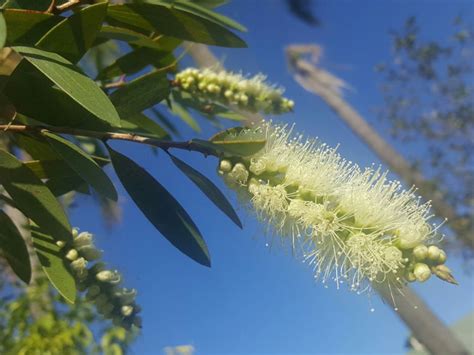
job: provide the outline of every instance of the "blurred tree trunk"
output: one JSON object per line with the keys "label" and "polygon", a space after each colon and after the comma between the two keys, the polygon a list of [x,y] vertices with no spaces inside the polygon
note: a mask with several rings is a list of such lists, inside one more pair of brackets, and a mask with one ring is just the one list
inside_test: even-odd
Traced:
{"label": "blurred tree trunk", "polygon": [[[389,305],[396,306],[398,315],[413,332],[413,336],[417,339],[434,355],[467,355],[468,352],[463,345],[419,297],[410,288],[405,288],[402,295],[393,295],[386,290],[377,290]],[[385,161],[403,178],[409,178],[408,182],[424,181],[421,175],[413,177],[413,171],[407,162],[386,143],[354,110],[336,94],[344,83],[331,75],[326,75],[324,79],[328,84],[333,83],[332,87],[323,93],[323,99],[356,131],[371,147],[374,151],[383,153],[380,157]],[[222,65],[209,49],[204,45],[193,44],[188,46],[188,51],[199,68],[212,67],[223,69]],[[259,122],[262,118],[258,115],[246,114],[248,124]],[[316,91],[304,86],[306,89],[321,95]],[[393,163],[397,168],[392,167]],[[318,86],[318,91],[322,90]]]}

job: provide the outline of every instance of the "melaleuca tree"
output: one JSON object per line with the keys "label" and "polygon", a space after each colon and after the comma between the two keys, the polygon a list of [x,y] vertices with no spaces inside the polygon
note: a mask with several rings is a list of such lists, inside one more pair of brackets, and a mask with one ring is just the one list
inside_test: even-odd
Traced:
{"label": "melaleuca tree", "polygon": [[[433,274],[445,281],[456,283],[445,262],[446,253],[437,246],[440,238],[437,227],[430,223],[429,204],[421,204],[412,190],[405,191],[399,183],[389,181],[385,173],[373,168],[364,169],[345,161],[335,150],[311,139],[305,140],[290,128],[269,122],[223,130],[209,139],[178,140],[173,120],[176,116],[197,130],[198,122],[189,114],[198,112],[203,119],[215,124],[224,119],[242,121],[241,112],[275,115],[291,112],[295,103],[283,95],[283,90],[267,83],[263,75],[247,76],[215,69],[178,68],[182,55],[176,56],[184,41],[227,47],[245,47],[245,42],[232,31],[245,31],[242,26],[204,6],[221,1],[155,0],[116,4],[108,1],[77,1],[6,1],[1,14],[2,64],[0,132],[4,148],[0,149],[0,197],[7,209],[17,209],[26,219],[26,226],[18,226],[5,211],[1,213],[0,247],[13,272],[27,285],[31,280],[31,265],[39,263],[45,276],[66,302],[73,303],[82,298],[116,326],[132,331],[141,326],[140,306],[135,302],[136,291],[128,288],[120,273],[105,264],[106,254],[95,248],[93,234],[78,231],[70,224],[66,207],[76,194],[95,193],[110,216],[117,197],[116,187],[103,169],[110,165],[132,200],[163,237],[184,254],[204,266],[211,266],[210,253],[197,225],[179,202],[143,167],[109,145],[113,141],[128,141],[163,152],[170,158],[170,163],[188,177],[232,222],[242,227],[239,217],[224,195],[209,178],[173,155],[174,149],[215,157],[218,173],[265,226],[272,242],[290,246],[296,256],[314,264],[315,275],[325,282],[347,280],[352,291],[369,291],[374,286],[396,292],[409,282],[424,282]],[[26,228],[26,237],[22,237],[18,227]],[[31,258],[28,253],[30,243],[35,253]]]}
{"label": "melaleuca tree", "polygon": [[472,139],[474,132],[474,109],[473,72],[472,62],[474,58],[474,38],[472,28],[460,18],[454,19],[452,33],[447,33],[442,41],[432,41],[420,30],[415,17],[410,17],[401,30],[391,32],[393,57],[392,61],[376,66],[383,78],[382,91],[384,98],[384,105],[379,109],[380,117],[390,124],[392,135],[405,145],[416,144],[417,148],[410,151],[414,171],[421,170],[431,181],[431,191],[427,193],[442,192],[442,198],[451,204],[459,217],[448,221],[455,231],[462,246],[458,248],[466,256],[472,256],[474,245],[472,236],[474,212],[473,208],[474,162],[472,156],[474,145]]}

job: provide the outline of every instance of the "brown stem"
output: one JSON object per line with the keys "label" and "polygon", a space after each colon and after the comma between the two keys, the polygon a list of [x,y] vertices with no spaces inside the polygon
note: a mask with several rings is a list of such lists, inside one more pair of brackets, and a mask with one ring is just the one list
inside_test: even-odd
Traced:
{"label": "brown stem", "polygon": [[216,155],[211,150],[202,146],[191,140],[179,142],[156,139],[131,133],[106,132],[102,132],[79,129],[64,127],[46,127],[38,126],[16,125],[0,125],[0,132],[28,133],[28,132],[41,134],[48,132],[88,137],[99,139],[104,141],[109,140],[122,140],[154,146],[166,150],[171,148],[192,151],[196,151],[206,155]]}

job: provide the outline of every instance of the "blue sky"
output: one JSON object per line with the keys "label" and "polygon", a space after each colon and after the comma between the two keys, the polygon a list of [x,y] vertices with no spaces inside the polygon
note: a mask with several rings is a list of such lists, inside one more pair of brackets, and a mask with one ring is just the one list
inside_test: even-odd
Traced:
{"label": "blue sky", "polygon": [[[98,209],[90,199],[80,198],[80,207],[72,211],[72,224],[95,233],[108,263],[124,273],[126,287],[135,287],[139,293],[138,301],[143,307],[144,330],[132,348],[133,354],[161,354],[166,346],[189,344],[194,346],[197,354],[250,354],[403,353],[405,341],[409,332],[390,307],[385,305],[376,297],[358,296],[344,289],[326,288],[313,280],[311,269],[293,258],[288,250],[267,249],[260,226],[242,208],[238,211],[244,223],[244,230],[239,230],[219,211],[182,175],[171,164],[168,158],[162,154],[155,158],[148,149],[128,143],[114,143],[114,147],[129,155],[146,168],[183,204],[198,225],[208,244],[212,259],[212,268],[205,268],[191,261],[171,246],[142,215],[121,188],[123,222],[111,230],[105,228]],[[318,43],[325,48],[324,65],[349,83],[355,89],[347,94],[347,99],[385,134],[383,127],[373,117],[372,109],[383,102],[377,88],[378,78],[372,66],[390,57],[389,29],[399,29],[408,16],[415,15],[423,31],[434,38],[444,39],[455,16],[462,13],[473,23],[473,5],[472,1],[401,1],[318,1],[315,10],[323,25],[319,28],[311,28],[291,16],[282,0],[235,0],[218,10],[248,26],[248,32],[242,35],[249,45],[249,49],[216,49],[215,53],[224,60],[227,68],[248,73],[264,72],[270,81],[284,86],[288,97],[296,100],[295,114],[286,115],[278,120],[297,123],[297,129],[310,136],[316,136],[333,146],[340,143],[340,152],[344,157],[361,165],[379,163],[378,159],[322,101],[305,91],[294,82],[286,67],[283,48],[290,43]],[[414,287],[444,321],[453,322],[474,309],[474,286],[472,278],[463,274],[459,261],[450,260],[462,286],[455,287],[434,279]],[[216,160],[191,153],[176,152],[179,156],[209,177],[233,199],[232,192],[225,189],[215,172]],[[215,130],[204,123],[201,137],[209,137]],[[183,137],[190,138],[197,135],[183,126]]]}

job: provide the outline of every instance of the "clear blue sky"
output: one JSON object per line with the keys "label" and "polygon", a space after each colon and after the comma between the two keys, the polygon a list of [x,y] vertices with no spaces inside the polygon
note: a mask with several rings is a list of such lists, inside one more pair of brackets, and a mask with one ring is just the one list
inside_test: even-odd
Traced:
{"label": "clear blue sky", "polygon": [[[95,233],[109,264],[124,272],[126,287],[136,287],[139,293],[138,301],[143,307],[144,328],[141,336],[132,347],[133,354],[162,354],[165,346],[192,344],[196,349],[196,354],[243,354],[402,353],[409,331],[390,308],[374,296],[370,303],[366,296],[358,296],[346,290],[327,289],[314,281],[309,267],[293,259],[289,251],[266,248],[261,229],[242,209],[238,211],[245,225],[242,231],[228,221],[184,176],[180,175],[163,154],[155,158],[145,147],[117,143],[113,146],[130,155],[159,179],[187,209],[197,223],[207,242],[212,256],[212,268],[208,269],[193,262],[174,249],[141,214],[121,188],[123,223],[109,231],[103,225],[98,209],[90,199],[83,198],[79,202],[81,207],[73,211],[72,224]],[[341,143],[340,151],[345,157],[362,165],[379,162],[376,156],[319,100],[294,83],[286,68],[283,47],[292,43],[318,43],[325,48],[325,66],[346,80],[355,90],[347,94],[348,100],[363,114],[375,122],[371,109],[382,103],[373,66],[390,56],[389,29],[400,28],[407,16],[416,15],[422,30],[434,38],[444,38],[455,15],[463,14],[473,21],[473,3],[469,1],[375,1],[317,1],[315,10],[323,25],[319,28],[310,28],[289,14],[283,0],[234,0],[219,10],[244,24],[250,31],[242,35],[249,45],[249,49],[219,49],[215,52],[224,59],[226,67],[248,73],[264,72],[272,82],[284,85],[288,96],[296,101],[296,113],[280,118],[289,122],[296,121],[298,129],[312,136],[317,136],[331,145]],[[464,275],[459,262],[450,260],[462,286],[455,287],[434,279],[415,288],[444,321],[453,322],[474,309],[474,288],[472,279]],[[226,189],[215,173],[216,160],[191,153],[177,154]],[[215,131],[204,123],[202,137],[208,137]],[[193,132],[184,127],[184,137],[194,137]]]}

